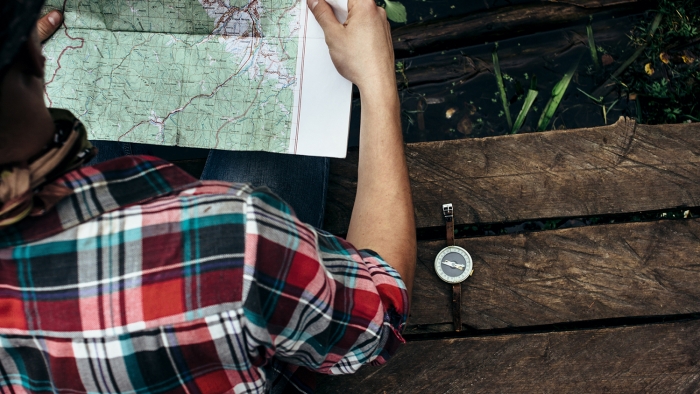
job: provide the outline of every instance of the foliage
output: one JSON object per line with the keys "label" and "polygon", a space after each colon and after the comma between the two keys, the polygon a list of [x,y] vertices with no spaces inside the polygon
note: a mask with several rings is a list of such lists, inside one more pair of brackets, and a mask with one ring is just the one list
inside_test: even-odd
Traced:
{"label": "foliage", "polygon": [[600,62],[598,56],[598,51],[595,42],[592,27],[593,16],[590,16],[590,20],[586,28],[587,30],[588,42],[592,60],[596,71],[600,70]]}
{"label": "foliage", "polygon": [[398,1],[384,0],[384,7],[386,11],[388,19],[394,22],[401,23],[407,23],[407,13],[406,9],[404,5]]}
{"label": "foliage", "polygon": [[537,89],[537,80],[536,76],[533,76],[530,88],[527,93],[523,106],[511,130],[511,134],[514,134],[518,132],[522,126],[533,104],[539,93]]}
{"label": "foliage", "polygon": [[554,115],[570,83],[572,78],[575,73],[580,61],[580,58],[555,86],[552,91],[552,95],[544,110],[538,123],[537,131],[543,131],[546,129]]}
{"label": "foliage", "polygon": [[503,75],[502,75],[499,61],[497,53],[498,44],[496,42],[494,49],[492,53],[493,64],[502,104],[504,109],[504,111],[509,128],[513,127],[509,106],[509,102],[506,93]]}
{"label": "foliage", "polygon": [[576,89],[589,98],[601,108],[603,116],[604,124],[608,125],[608,120],[607,115],[614,107],[619,101],[619,98],[614,100],[611,104],[605,104],[603,97],[596,98],[584,91],[579,88]]}
{"label": "foliage", "polygon": [[[514,125],[511,118],[510,107],[511,102],[508,100],[504,80],[513,81],[512,77],[502,73],[497,52],[498,44],[496,42],[492,55],[494,71],[498,88],[496,95],[500,96],[503,108],[503,110],[499,113],[499,117],[505,115],[511,134],[517,133],[521,128],[539,93],[537,86],[537,80],[535,75],[533,77],[522,107]],[[537,131],[543,131],[547,128],[558,108],[560,103],[564,96],[580,62],[580,57],[563,77],[554,87],[552,91],[552,95],[547,104],[538,122]],[[516,83],[516,91],[519,98],[526,95],[518,80]],[[491,100],[496,103],[496,98]]]}
{"label": "foliage", "polygon": [[631,35],[632,43],[638,47],[646,46],[642,56],[620,77],[620,84],[631,94],[638,94],[641,105],[643,122],[652,124],[663,123],[675,123],[700,119],[700,62],[697,55],[700,55],[700,2],[693,0],[658,0],[658,13],[664,16],[655,34],[649,38],[648,32],[649,26],[648,20],[636,26]]}
{"label": "foliage", "polygon": [[403,83],[405,88],[408,88],[409,82],[407,77],[405,73],[405,63],[401,61],[396,62],[395,70],[396,68],[396,73],[400,75],[402,78],[401,82]]}

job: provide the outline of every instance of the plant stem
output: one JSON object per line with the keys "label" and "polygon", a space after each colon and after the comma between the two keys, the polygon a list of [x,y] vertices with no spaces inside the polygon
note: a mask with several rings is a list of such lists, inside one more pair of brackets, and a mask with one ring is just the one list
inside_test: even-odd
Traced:
{"label": "plant stem", "polygon": [[621,65],[611,76],[607,81],[595,90],[591,95],[595,97],[600,96],[604,97],[612,91],[612,86],[614,86],[616,78],[620,75],[643,53],[647,46],[649,40],[654,34],[658,28],[663,18],[663,13],[658,13],[653,21],[649,30],[645,44],[639,47],[630,58]]}
{"label": "plant stem", "polygon": [[600,64],[593,34],[592,25],[592,21],[593,17],[591,16],[588,24],[586,30],[587,28],[588,41],[592,59],[594,64],[595,70],[598,71],[600,70]]}

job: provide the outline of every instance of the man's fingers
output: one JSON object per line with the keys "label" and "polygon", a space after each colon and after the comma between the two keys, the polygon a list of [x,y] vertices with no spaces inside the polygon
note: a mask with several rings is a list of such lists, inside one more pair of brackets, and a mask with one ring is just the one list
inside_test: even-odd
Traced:
{"label": "man's fingers", "polygon": [[63,20],[63,16],[61,12],[57,11],[52,11],[37,21],[37,28],[39,37],[42,42],[46,40],[58,29],[61,24]]}
{"label": "man's fingers", "polygon": [[308,5],[324,32],[327,36],[332,32],[330,31],[342,26],[335,16],[332,7],[324,0],[307,0]]}
{"label": "man's fingers", "polygon": [[357,6],[362,7],[376,6],[376,4],[374,0],[348,0],[348,9],[352,8]]}

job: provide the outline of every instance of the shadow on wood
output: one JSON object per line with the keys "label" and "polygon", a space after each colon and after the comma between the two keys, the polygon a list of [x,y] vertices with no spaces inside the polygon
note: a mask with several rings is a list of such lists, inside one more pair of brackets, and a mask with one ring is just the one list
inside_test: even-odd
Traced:
{"label": "shadow on wood", "polygon": [[[648,3],[621,0],[613,2],[583,1],[546,2],[530,4],[507,6],[475,13],[469,15],[414,24],[392,30],[393,43],[396,55],[400,58],[472,45],[483,44],[485,40],[492,42],[523,35],[566,27],[587,22],[590,15],[596,14],[596,19],[601,19],[641,12]],[[579,3],[582,5],[574,5],[570,3]]]}
{"label": "shadow on wood", "polygon": [[649,392],[697,392],[700,388],[700,320],[681,323],[576,331],[414,342],[408,344],[383,368],[363,367],[355,376],[337,377],[320,377],[318,393],[458,393],[603,392],[626,393]]}
{"label": "shadow on wood", "polygon": [[[407,144],[406,151],[415,205],[416,223],[418,228],[442,226],[441,204],[451,202],[456,206],[455,224],[493,223],[548,218],[574,217],[700,206],[700,124],[666,125],[637,125],[631,120],[621,118],[615,125],[603,127],[453,141]],[[344,160],[333,160],[332,165],[324,228],[339,235],[346,232],[355,196],[357,177],[357,152],[353,152]]]}
{"label": "shadow on wood", "polygon": [[[515,235],[508,235],[456,240],[456,244],[466,249],[474,260],[474,275],[462,284],[462,323],[474,329],[489,329],[530,326],[621,317],[683,314],[700,312],[700,266],[696,263],[700,250],[700,219],[692,219],[594,226]],[[419,242],[418,258],[411,315],[406,334],[452,330],[451,323],[451,286],[441,281],[434,272],[433,264],[436,255],[445,245],[445,241]]]}

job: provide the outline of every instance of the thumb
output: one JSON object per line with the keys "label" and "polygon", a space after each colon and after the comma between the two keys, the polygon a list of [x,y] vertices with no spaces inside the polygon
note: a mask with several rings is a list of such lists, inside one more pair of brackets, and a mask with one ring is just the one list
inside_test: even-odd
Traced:
{"label": "thumb", "polygon": [[37,21],[37,29],[39,37],[42,42],[46,40],[58,29],[61,24],[63,20],[63,16],[61,12],[57,11],[52,11]]}
{"label": "thumb", "polygon": [[324,0],[307,0],[307,4],[326,35],[328,35],[331,31],[341,26],[342,26],[336,17],[331,6]]}

